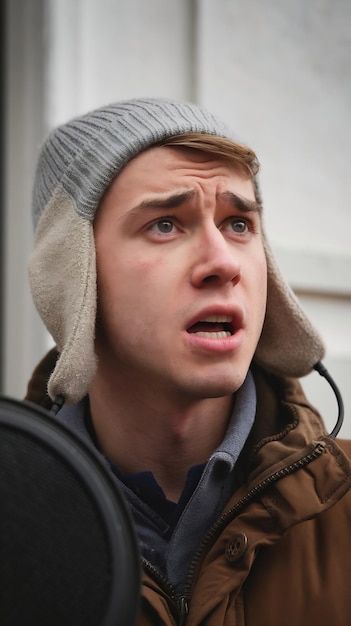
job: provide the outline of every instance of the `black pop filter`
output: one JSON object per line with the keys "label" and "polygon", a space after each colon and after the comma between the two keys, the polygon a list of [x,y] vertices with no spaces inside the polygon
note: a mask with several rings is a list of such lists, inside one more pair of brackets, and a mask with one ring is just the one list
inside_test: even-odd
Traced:
{"label": "black pop filter", "polygon": [[133,524],[124,498],[98,456],[72,432],[46,411],[28,403],[0,397],[0,626],[133,626],[136,618],[140,591],[140,559]]}

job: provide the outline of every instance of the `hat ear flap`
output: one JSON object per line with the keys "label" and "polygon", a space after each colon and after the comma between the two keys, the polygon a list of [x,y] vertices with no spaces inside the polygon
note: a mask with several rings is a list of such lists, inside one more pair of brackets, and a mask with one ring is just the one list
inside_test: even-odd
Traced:
{"label": "hat ear flap", "polygon": [[290,287],[284,279],[280,272],[265,234],[263,234],[263,238],[267,264],[267,306],[265,319],[261,336],[255,354],[255,362],[275,374],[296,377],[306,376],[311,371],[314,365],[324,357],[325,349],[322,339],[310,322],[300,305],[297,298]]}
{"label": "hat ear flap", "polygon": [[52,399],[62,394],[68,403],[76,403],[87,393],[96,370],[96,357],[94,348],[96,313],[96,265],[93,223],[79,215],[71,198],[58,186],[44,211],[38,225],[34,250],[29,263],[29,278],[34,302],[43,321],[56,343],[60,354],[48,384],[48,393]]}

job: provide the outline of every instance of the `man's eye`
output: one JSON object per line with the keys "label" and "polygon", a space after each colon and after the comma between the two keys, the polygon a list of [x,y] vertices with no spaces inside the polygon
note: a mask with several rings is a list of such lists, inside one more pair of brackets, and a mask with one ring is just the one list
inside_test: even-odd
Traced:
{"label": "man's eye", "polygon": [[248,230],[248,225],[246,221],[242,219],[233,219],[230,224],[231,228],[235,233],[240,234],[245,234]]}
{"label": "man's eye", "polygon": [[174,229],[174,225],[172,221],[165,219],[161,219],[163,220],[159,220],[150,226],[150,230],[156,232],[158,232],[164,234],[168,234],[172,233]]}

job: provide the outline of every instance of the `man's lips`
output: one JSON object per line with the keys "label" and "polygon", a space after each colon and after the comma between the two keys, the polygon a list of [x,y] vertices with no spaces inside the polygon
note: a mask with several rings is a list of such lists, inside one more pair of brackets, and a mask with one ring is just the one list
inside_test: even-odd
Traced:
{"label": "man's lips", "polygon": [[216,339],[223,339],[233,335],[243,327],[243,314],[237,309],[232,312],[222,312],[218,311],[212,312],[208,312],[204,311],[199,313],[190,323],[187,327],[187,332],[190,334],[196,334],[197,336]]}

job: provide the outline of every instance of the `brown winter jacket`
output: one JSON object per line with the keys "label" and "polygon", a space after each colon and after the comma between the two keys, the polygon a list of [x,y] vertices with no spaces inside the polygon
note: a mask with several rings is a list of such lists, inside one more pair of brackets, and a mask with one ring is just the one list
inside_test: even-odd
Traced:
{"label": "brown winter jacket", "polygon": [[[351,442],[333,441],[327,435],[320,416],[307,402],[297,381],[274,378],[256,370],[255,377],[258,399],[258,409],[254,427],[239,461],[238,472],[238,485],[223,513],[201,543],[190,570],[184,597],[175,599],[167,582],[159,578],[148,564],[144,564],[143,597],[138,626],[350,626],[351,620]],[[51,359],[40,365],[29,386],[27,398],[40,404],[47,402],[43,385],[55,357],[51,353]]]}

